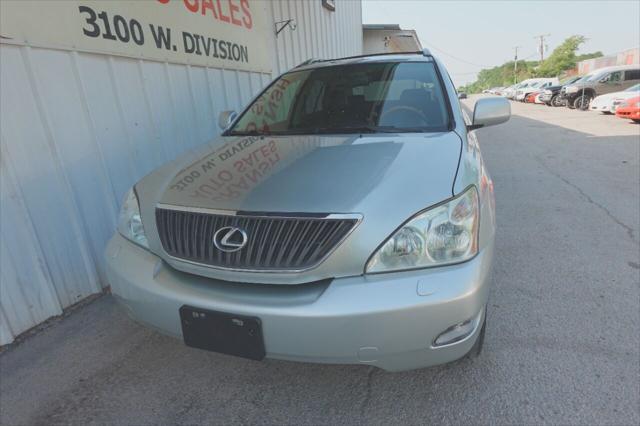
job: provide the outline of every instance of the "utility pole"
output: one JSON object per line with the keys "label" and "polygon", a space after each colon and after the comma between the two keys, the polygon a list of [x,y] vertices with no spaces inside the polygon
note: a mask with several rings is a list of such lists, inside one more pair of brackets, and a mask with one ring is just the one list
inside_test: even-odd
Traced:
{"label": "utility pole", "polygon": [[515,46],[514,48],[515,52],[514,61],[514,84],[517,84],[517,69],[518,53],[518,49],[522,46]]}
{"label": "utility pole", "polygon": [[544,45],[545,47],[544,41],[545,37],[547,37],[551,35],[549,34],[543,34],[541,35],[536,36],[533,38],[539,39],[539,43],[540,59],[541,63],[544,59]]}

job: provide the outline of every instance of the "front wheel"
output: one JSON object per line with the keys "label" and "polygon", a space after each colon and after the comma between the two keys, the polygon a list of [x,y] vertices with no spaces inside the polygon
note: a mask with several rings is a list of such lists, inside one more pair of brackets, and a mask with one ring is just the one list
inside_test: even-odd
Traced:
{"label": "front wheel", "polygon": [[583,110],[583,111],[588,109],[590,101],[591,101],[591,96],[587,94],[585,94],[576,98],[573,104],[574,108],[576,109]]}
{"label": "front wheel", "polygon": [[561,99],[559,95],[554,95],[551,99],[550,104],[555,107],[559,107],[563,105],[564,103],[562,99]]}

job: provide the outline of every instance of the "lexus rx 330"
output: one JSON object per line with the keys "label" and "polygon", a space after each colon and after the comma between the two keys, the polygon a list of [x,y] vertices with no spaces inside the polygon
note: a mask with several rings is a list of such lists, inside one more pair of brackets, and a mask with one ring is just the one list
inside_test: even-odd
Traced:
{"label": "lexus rx 330", "polygon": [[307,62],[278,77],[238,114],[228,111],[220,114],[221,135],[206,145],[185,154],[142,178],[126,195],[119,218],[118,229],[106,248],[107,274],[114,295],[134,319],[182,340],[188,346],[258,360],[269,358],[310,362],[365,364],[396,371],[447,363],[479,350],[483,342],[494,243],[495,223],[493,184],[480,152],[474,129],[504,122],[510,117],[510,104],[501,97],[480,98],[469,115],[462,109],[452,82],[441,62],[426,52],[367,56]]}

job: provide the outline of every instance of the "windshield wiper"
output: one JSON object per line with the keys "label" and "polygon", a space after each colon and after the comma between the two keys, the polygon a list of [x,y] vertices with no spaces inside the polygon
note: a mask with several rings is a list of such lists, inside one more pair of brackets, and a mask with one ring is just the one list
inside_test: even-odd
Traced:
{"label": "windshield wiper", "polygon": [[263,132],[255,130],[251,130],[249,131],[234,131],[226,132],[226,134],[224,135],[231,136],[264,136],[272,134],[268,132]]}
{"label": "windshield wiper", "polygon": [[325,128],[321,128],[315,129],[320,133],[343,133],[347,132],[360,133],[420,133],[429,131],[425,128],[413,127],[378,126],[366,125],[360,126],[337,127]]}

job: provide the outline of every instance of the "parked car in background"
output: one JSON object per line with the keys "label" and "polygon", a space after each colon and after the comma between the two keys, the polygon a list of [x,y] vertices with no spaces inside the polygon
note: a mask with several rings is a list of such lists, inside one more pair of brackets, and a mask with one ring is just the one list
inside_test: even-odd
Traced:
{"label": "parked car in background", "polygon": [[537,91],[529,94],[528,94],[524,100],[525,103],[533,103],[535,102],[535,98],[539,95],[540,92]]}
{"label": "parked car in background", "polygon": [[629,119],[637,123],[640,123],[640,96],[628,99],[621,104],[616,110],[616,116],[620,118]]}
{"label": "parked car in background", "polygon": [[640,95],[640,83],[620,92],[615,92],[598,96],[591,101],[589,108],[591,110],[601,112],[607,114],[611,114],[615,113],[616,106],[622,103],[626,100]]}
{"label": "parked car in background", "polygon": [[515,99],[516,93],[518,89],[524,88],[535,82],[536,79],[526,79],[521,82],[508,87],[503,92],[503,96],[509,99]]}
{"label": "parked car in background", "polygon": [[589,104],[593,98],[604,94],[621,91],[634,85],[640,83],[640,65],[626,65],[606,67],[595,71],[589,75],[589,78],[580,80],[575,83],[566,86],[562,88],[561,92],[565,98],[569,107],[585,110],[589,108]]}
{"label": "parked car in background", "polygon": [[515,92],[517,89],[523,83],[518,83],[520,84],[515,84],[507,87],[502,90],[501,95],[502,96],[508,99],[513,99]]}
{"label": "parked car in background", "polygon": [[558,78],[540,78],[538,79],[532,79],[525,85],[517,89],[515,96],[515,100],[520,101],[525,101],[525,98],[531,93],[543,90],[546,88],[558,83]]}
{"label": "parked car in background", "polygon": [[547,105],[556,107],[564,105],[564,101],[560,95],[560,91],[563,86],[571,84],[584,77],[579,76],[575,76],[561,82],[557,85],[553,85],[546,88],[544,90],[540,97],[540,100]]}
{"label": "parked car in background", "polygon": [[154,328],[182,339],[187,346],[253,359],[273,358],[311,362],[370,365],[393,371],[425,367],[479,354],[484,337],[495,234],[494,185],[487,171],[474,130],[508,121],[511,104],[500,97],[479,98],[470,117],[462,110],[455,89],[442,63],[426,51],[419,54],[370,55],[305,63],[276,78],[238,114],[226,110],[218,116],[222,134],[217,139],[151,172],[130,189],[122,206],[117,231],[105,250],[107,276],[113,293],[129,315]]}

